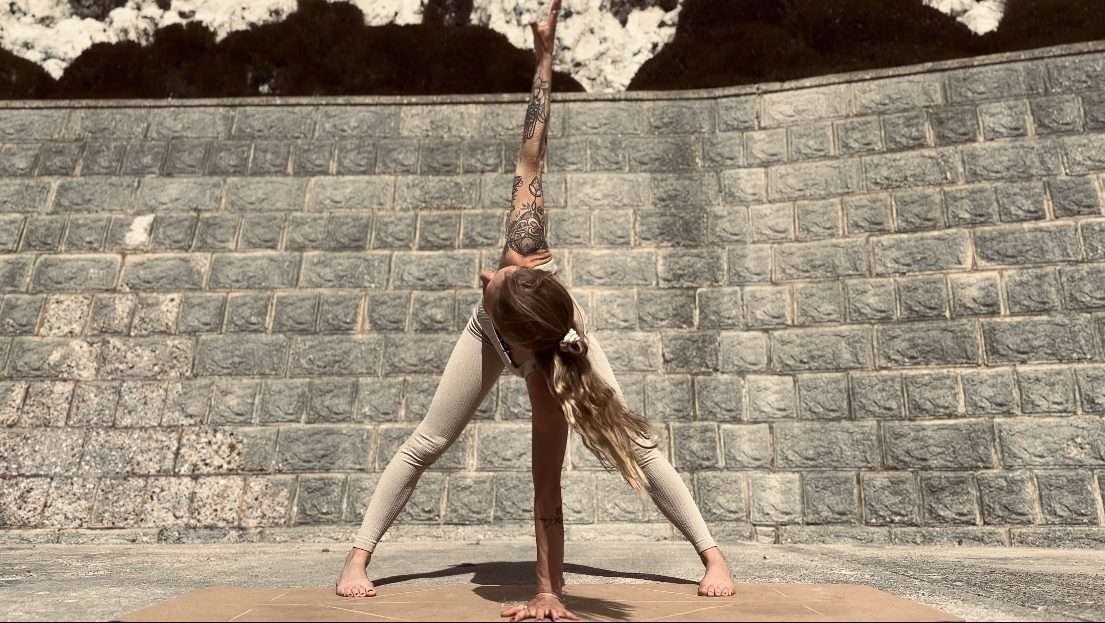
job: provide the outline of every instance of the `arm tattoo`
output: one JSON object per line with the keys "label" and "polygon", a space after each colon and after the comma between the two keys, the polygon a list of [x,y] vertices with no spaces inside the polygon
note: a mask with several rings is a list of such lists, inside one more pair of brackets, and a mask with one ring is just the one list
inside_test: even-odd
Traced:
{"label": "arm tattoo", "polygon": [[522,255],[528,255],[547,247],[544,209],[535,198],[533,201],[513,211],[508,219],[506,235],[507,245]]}
{"label": "arm tattoo", "polygon": [[541,123],[542,136],[540,140],[544,140],[545,126],[548,115],[549,102],[548,95],[550,83],[539,76],[535,76],[532,87],[531,95],[526,112],[523,139],[528,140],[533,139],[537,124]]}
{"label": "arm tattoo", "polygon": [[[541,180],[540,175],[536,175],[530,183],[529,186],[530,193],[535,197],[542,197],[542,184]],[[515,181],[520,182],[521,178],[519,176]]]}
{"label": "arm tattoo", "polygon": [[563,512],[562,507],[557,507],[552,516],[542,517],[534,517],[539,521],[547,528],[551,526],[563,529]]}
{"label": "arm tattoo", "polygon": [[511,196],[511,205],[513,205],[515,199],[518,191],[521,186],[523,182],[523,178],[520,176],[515,176],[513,180]]}

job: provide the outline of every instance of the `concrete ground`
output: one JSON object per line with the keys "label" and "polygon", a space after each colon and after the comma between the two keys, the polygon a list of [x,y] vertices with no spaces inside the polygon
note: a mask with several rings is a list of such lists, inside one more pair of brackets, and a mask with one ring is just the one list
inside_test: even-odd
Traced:
{"label": "concrete ground", "polygon": [[[833,583],[865,584],[926,604],[967,620],[1105,620],[1105,551],[1041,549],[823,545],[755,545],[734,543],[722,545],[738,582]],[[332,587],[346,549],[329,544],[157,545],[0,545],[0,620],[107,620],[185,592],[217,584],[256,587]],[[533,542],[431,543],[396,543],[382,544],[369,567],[382,595],[392,586],[441,583],[504,584],[533,582]],[[664,582],[697,582],[702,567],[693,550],[683,543],[568,542],[564,575],[567,583]]]}

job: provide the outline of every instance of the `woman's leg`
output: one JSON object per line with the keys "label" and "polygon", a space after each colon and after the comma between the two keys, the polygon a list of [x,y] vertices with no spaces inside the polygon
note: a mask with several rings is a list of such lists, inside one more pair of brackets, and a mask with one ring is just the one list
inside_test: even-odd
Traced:
{"label": "woman's leg", "polygon": [[[635,447],[638,462],[647,477],[651,497],[664,516],[681,531],[698,553],[715,546],[715,542],[689,490],[672,465],[658,448]],[[588,335],[588,359],[594,371],[624,399],[624,395],[602,348],[593,333]]]}
{"label": "woman's leg", "polygon": [[354,539],[354,547],[371,552],[405,505],[421,475],[459,436],[471,419],[486,395],[499,378],[504,366],[499,356],[479,329],[474,317],[470,317],[447,363],[426,415],[388,463],[372,494],[360,528]]}

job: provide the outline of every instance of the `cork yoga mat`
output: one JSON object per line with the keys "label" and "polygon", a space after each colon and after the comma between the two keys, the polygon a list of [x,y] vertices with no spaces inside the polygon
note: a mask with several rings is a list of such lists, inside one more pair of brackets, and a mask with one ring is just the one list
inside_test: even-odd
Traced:
{"label": "cork yoga mat", "polygon": [[[866,586],[838,584],[738,584],[732,597],[698,597],[696,584],[643,583],[639,584],[581,584],[565,586],[565,604],[585,621],[953,621],[960,620],[943,612]],[[377,598],[346,598],[335,595],[332,588],[246,588],[217,586],[188,593],[124,615],[118,620],[139,621],[506,621],[498,615],[503,609],[532,597],[532,587],[522,586],[449,584],[432,586],[380,587]]]}

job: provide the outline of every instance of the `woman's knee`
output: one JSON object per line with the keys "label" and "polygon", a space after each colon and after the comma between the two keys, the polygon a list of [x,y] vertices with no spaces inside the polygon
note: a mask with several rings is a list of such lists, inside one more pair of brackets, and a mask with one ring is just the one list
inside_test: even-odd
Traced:
{"label": "woman's knee", "polygon": [[399,453],[406,458],[407,463],[417,468],[426,468],[433,464],[448,448],[453,443],[451,439],[438,435],[432,435],[416,429],[401,445]]}
{"label": "woman's knee", "polygon": [[666,460],[661,449],[660,440],[658,437],[641,437],[631,442],[633,445],[633,452],[637,463],[643,467],[646,467],[658,459]]}

